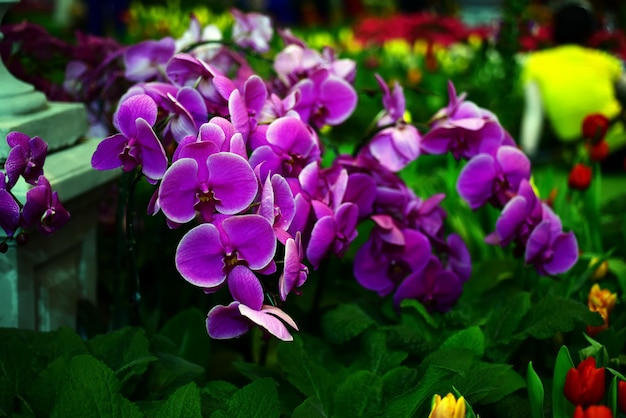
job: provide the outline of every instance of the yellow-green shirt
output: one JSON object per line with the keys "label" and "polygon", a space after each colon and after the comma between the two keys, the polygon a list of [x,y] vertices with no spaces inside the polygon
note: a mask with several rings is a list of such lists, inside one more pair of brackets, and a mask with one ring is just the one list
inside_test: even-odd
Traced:
{"label": "yellow-green shirt", "polygon": [[545,113],[553,128],[556,135],[563,141],[569,142],[581,137],[582,120],[590,113],[601,113],[612,119],[620,112],[621,106],[615,97],[614,86],[622,71],[621,61],[605,52],[574,45],[565,45],[531,53],[527,58],[522,73],[522,82],[535,81],[538,85]]}

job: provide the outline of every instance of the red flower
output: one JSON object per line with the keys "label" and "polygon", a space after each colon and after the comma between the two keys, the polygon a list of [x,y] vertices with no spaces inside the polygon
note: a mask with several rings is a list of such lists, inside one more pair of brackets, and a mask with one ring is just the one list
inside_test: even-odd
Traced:
{"label": "red flower", "polygon": [[588,115],[583,121],[582,128],[582,133],[584,138],[592,140],[593,144],[603,139],[607,133],[610,122],[608,118],[602,114],[598,113]]}
{"label": "red flower", "polygon": [[619,380],[618,382],[617,397],[617,401],[619,409],[624,413],[626,413],[626,381]]}
{"label": "red flower", "polygon": [[586,190],[589,186],[591,182],[592,176],[592,168],[582,163],[577,163],[570,172],[568,180],[568,184],[570,188],[581,190]]}
{"label": "red flower", "polygon": [[607,142],[603,138],[599,142],[595,143],[586,144],[585,146],[590,156],[591,161],[599,162],[604,160],[608,156],[609,152],[609,147]]}
{"label": "red flower", "polygon": [[[604,367],[596,368],[596,362],[594,357],[588,357],[579,364],[577,368],[571,368],[567,374],[564,389],[564,393],[567,399],[575,405],[582,406],[587,406],[599,403],[603,399],[605,392],[605,371]],[[580,415],[590,417],[595,415]]]}
{"label": "red flower", "polygon": [[611,409],[609,407],[602,405],[593,405],[584,410],[581,406],[577,406],[574,412],[573,418],[612,418],[613,416]]}

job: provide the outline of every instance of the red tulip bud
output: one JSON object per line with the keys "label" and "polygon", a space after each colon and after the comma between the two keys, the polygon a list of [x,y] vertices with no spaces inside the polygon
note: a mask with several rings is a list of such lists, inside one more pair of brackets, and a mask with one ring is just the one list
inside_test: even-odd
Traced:
{"label": "red tulip bud", "polygon": [[583,137],[590,140],[595,143],[603,139],[607,133],[610,122],[608,118],[602,114],[598,113],[590,114],[583,120],[582,131]]}
{"label": "red tulip bud", "polygon": [[567,399],[575,405],[587,406],[599,403],[603,399],[605,392],[605,371],[604,367],[596,368],[596,362],[594,357],[588,357],[579,364],[577,368],[571,368],[567,374],[564,389],[564,393]]}
{"label": "red tulip bud", "polygon": [[593,161],[599,162],[604,160],[608,155],[609,153],[609,147],[607,142],[603,139],[596,143],[586,144],[586,148],[590,156],[590,159]]}
{"label": "red tulip bud", "polygon": [[591,182],[592,176],[592,168],[582,163],[577,163],[570,172],[568,180],[568,184],[570,188],[581,190],[586,190],[589,186]]}

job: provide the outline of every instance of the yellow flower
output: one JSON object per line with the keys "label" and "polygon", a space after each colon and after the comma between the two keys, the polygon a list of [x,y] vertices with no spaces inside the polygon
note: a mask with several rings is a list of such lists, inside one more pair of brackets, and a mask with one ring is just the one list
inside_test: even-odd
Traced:
{"label": "yellow flower", "polygon": [[588,298],[588,306],[591,311],[599,311],[603,309],[610,313],[615,305],[617,298],[617,293],[612,293],[607,289],[601,289],[597,283],[592,286],[592,287],[589,293]]}
{"label": "yellow flower", "polygon": [[594,268],[594,271],[591,276],[592,280],[596,281],[601,279],[605,277],[608,271],[608,262],[609,261],[605,260],[601,263],[599,263],[600,259],[599,257],[593,257],[590,262],[589,265],[590,268]]}
{"label": "yellow flower", "polygon": [[432,408],[429,418],[464,418],[466,414],[466,407],[464,399],[462,395],[457,401],[452,393],[448,393],[445,398],[442,399],[438,394],[433,397]]}

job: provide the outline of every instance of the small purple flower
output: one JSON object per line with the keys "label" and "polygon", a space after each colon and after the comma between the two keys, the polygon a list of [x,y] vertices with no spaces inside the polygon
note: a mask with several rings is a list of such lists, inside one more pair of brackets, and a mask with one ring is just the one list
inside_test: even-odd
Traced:
{"label": "small purple flower", "polygon": [[193,144],[204,145],[207,150],[203,152],[199,147],[194,147],[194,152],[188,157],[184,153],[166,172],[160,185],[159,190],[158,204],[165,215],[171,220],[177,223],[185,223],[191,221],[198,211],[205,221],[211,221],[215,211],[228,215],[234,215],[247,209],[257,195],[258,185],[256,177],[251,167],[245,159],[238,155],[226,152],[216,152],[216,147],[210,142],[202,142]]}
{"label": "small purple flower", "polygon": [[273,35],[273,28],[269,17],[258,13],[243,13],[236,9],[231,9],[231,13],[235,19],[235,23],[233,27],[232,37],[235,43],[240,46],[246,48],[250,48],[254,51],[261,53],[269,51],[269,43]]}
{"label": "small purple flower", "polygon": [[394,296],[394,302],[398,307],[401,300],[408,299],[417,299],[430,311],[446,312],[454,305],[462,293],[463,287],[462,282],[454,272],[442,268],[441,263],[437,257],[430,255],[428,262],[422,269],[412,272],[399,286]]}
{"label": "small purple flower", "polygon": [[258,214],[266,218],[273,227],[276,234],[277,238],[281,243],[285,244],[291,235],[287,232],[295,215],[295,201],[291,190],[286,180],[278,174],[275,174],[266,178],[262,191],[260,204],[259,205]]}
{"label": "small purple flower", "polygon": [[252,325],[258,325],[267,332],[284,341],[290,341],[294,339],[285,326],[283,321],[298,331],[297,326],[291,317],[278,308],[263,304],[263,288],[257,277],[249,270],[242,266],[235,266],[228,279],[228,286],[234,301],[227,306],[218,305],[211,309],[207,317],[206,323],[208,334],[214,339],[226,339],[239,337],[249,331]]}
{"label": "small purple flower", "polygon": [[472,267],[470,254],[466,244],[459,234],[450,234],[447,239],[448,249],[448,269],[455,273],[462,282],[469,280],[472,271]]}
{"label": "small purple flower", "polygon": [[358,219],[358,206],[349,202],[343,203],[334,211],[320,201],[314,200],[313,207],[318,218],[313,227],[309,241],[306,250],[306,255],[314,269],[317,269],[322,259],[332,253],[341,256],[346,252],[350,243],[356,238],[357,234],[356,228]]}
{"label": "small purple flower", "polygon": [[230,94],[228,106],[231,120],[236,130],[242,134],[245,141],[250,135],[257,127],[258,119],[261,115],[261,112],[268,96],[267,88],[261,78],[257,75],[253,75],[246,80],[242,92],[235,90]]}
{"label": "small purple flower", "polygon": [[26,194],[26,200],[22,213],[26,228],[37,225],[38,231],[44,235],[50,235],[70,220],[70,213],[64,208],[59,199],[57,192],[53,192],[49,182],[44,176],[40,176],[36,186],[29,190]]}
{"label": "small purple flower", "polygon": [[107,170],[122,167],[124,171],[129,171],[141,164],[142,171],[149,180],[155,181],[161,179],[167,168],[168,161],[162,145],[152,128],[157,118],[157,105],[148,95],[141,94],[130,97],[121,103],[119,108],[114,117],[114,124],[121,133],[105,138],[98,146],[92,157],[92,166],[99,170]]}
{"label": "small purple flower", "polygon": [[166,37],[160,40],[146,40],[127,48],[124,55],[125,75],[128,80],[135,81],[148,81],[159,77],[164,73],[164,69],[167,63],[174,54],[176,45],[174,39],[170,37]]}
{"label": "small purple flower", "polygon": [[443,234],[444,221],[447,216],[446,211],[439,205],[445,199],[445,194],[441,193],[432,196],[424,200],[415,196],[407,203],[405,215],[408,225],[412,228],[422,232],[434,242],[438,242],[442,240]]}
{"label": "small purple flower", "polygon": [[288,238],[285,244],[284,269],[279,279],[279,291],[281,300],[285,301],[288,294],[292,292],[296,288],[301,287],[307,279],[309,272],[308,267],[303,262],[305,254],[302,245],[300,232],[297,232],[295,238]]}
{"label": "small purple flower", "polygon": [[457,191],[462,198],[467,201],[471,209],[477,209],[489,201],[499,207],[503,206],[517,191],[522,180],[528,180],[530,176],[530,162],[524,153],[515,147],[507,146],[502,146],[497,149],[495,156],[485,153],[481,153],[471,158],[461,171],[457,183]]}
{"label": "small purple flower", "polygon": [[19,226],[20,218],[20,207],[18,203],[7,189],[7,186],[5,182],[5,173],[0,171],[0,226],[8,237],[12,237]]}
{"label": "small purple flower", "polygon": [[525,178],[520,184],[518,192],[503,208],[501,213],[496,223],[496,229],[494,233],[487,237],[487,241],[498,245],[505,246],[514,241],[525,246],[529,236],[535,226],[539,224],[543,217],[543,205],[536,195],[528,181]]}
{"label": "small purple flower", "polygon": [[272,261],[276,251],[276,238],[271,225],[261,216],[254,214],[228,217],[221,222],[217,222],[217,226],[211,223],[202,224],[191,229],[181,240],[177,248],[175,258],[176,267],[183,277],[192,284],[203,288],[207,291],[213,291],[222,286],[227,277],[235,266],[242,265],[249,269],[258,271],[267,267]]}
{"label": "small purple flower", "polygon": [[526,244],[525,261],[529,264],[533,264],[540,275],[555,275],[565,272],[575,265],[578,259],[578,247],[575,235],[571,232],[567,233],[562,232],[560,223],[557,218],[552,218],[543,221],[533,229]]}
{"label": "small purple flower", "polygon": [[10,189],[14,186],[21,175],[28,184],[36,184],[39,178],[43,173],[43,167],[45,160],[48,146],[40,137],[36,136],[32,138],[20,132],[10,132],[6,138],[8,145],[12,148],[9,152],[4,166],[8,180],[6,187]]}
{"label": "small purple flower", "polygon": [[204,99],[198,91],[190,87],[183,87],[174,96],[168,93],[167,98],[161,105],[170,112],[164,130],[164,136],[171,140],[178,142],[187,135],[196,135],[200,126],[208,121],[208,112]]}

